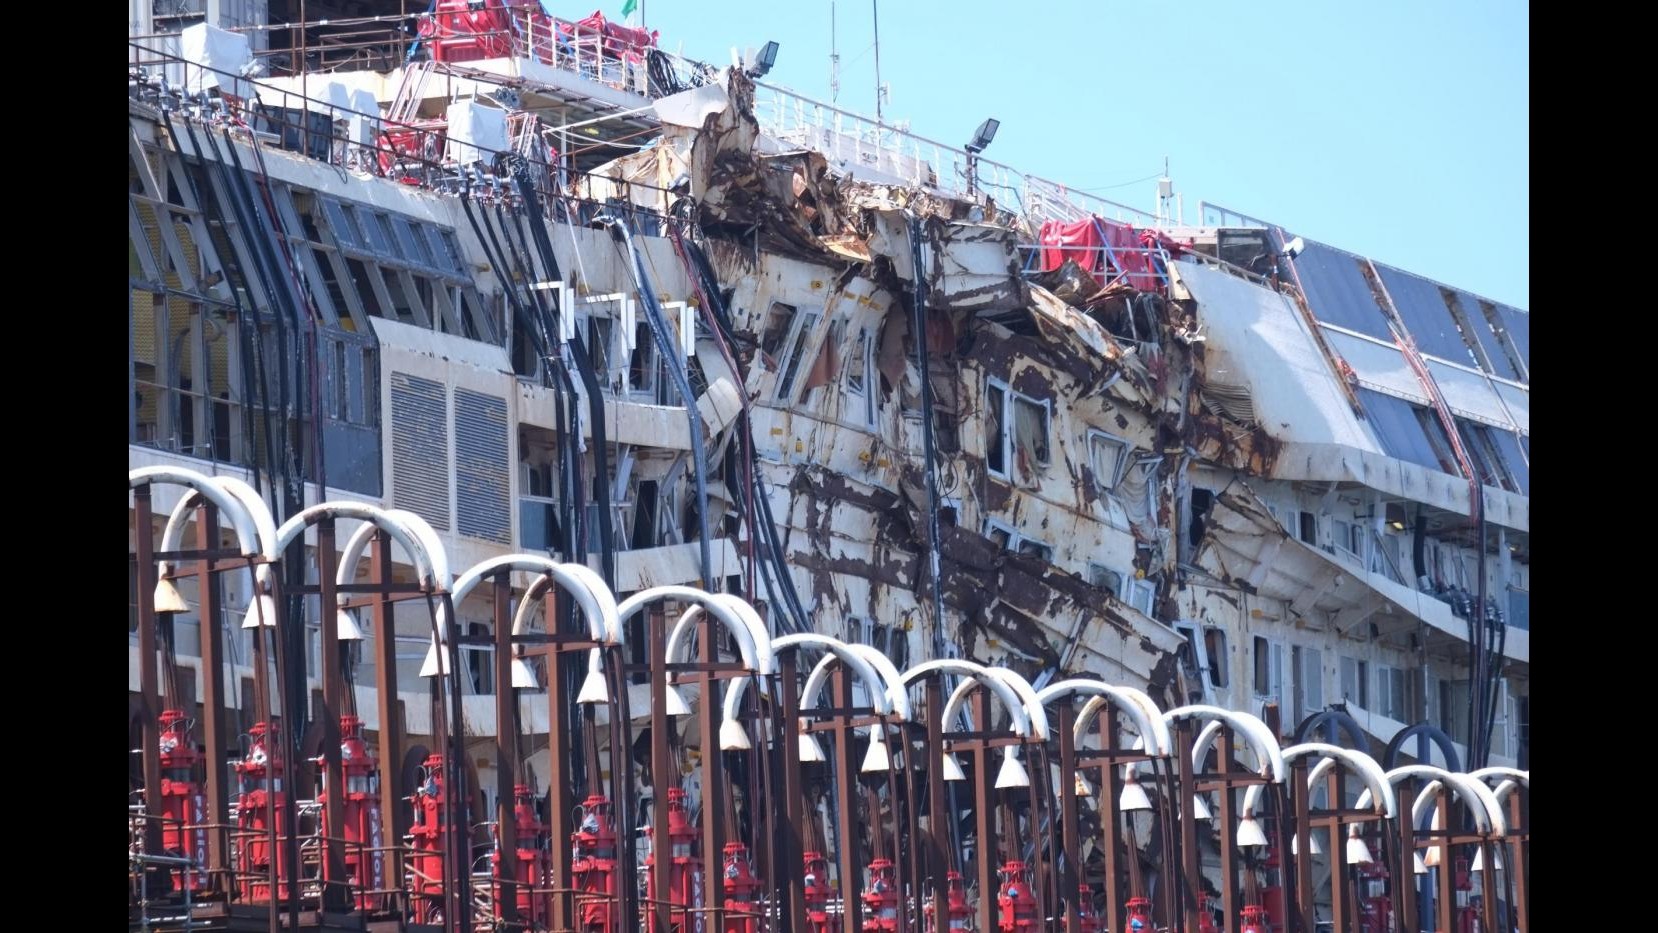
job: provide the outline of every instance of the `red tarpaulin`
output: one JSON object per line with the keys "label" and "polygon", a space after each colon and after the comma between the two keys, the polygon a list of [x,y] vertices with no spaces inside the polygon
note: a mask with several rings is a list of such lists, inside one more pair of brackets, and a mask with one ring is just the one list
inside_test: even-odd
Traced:
{"label": "red tarpaulin", "polygon": [[1131,226],[1095,217],[1068,223],[1048,221],[1040,228],[1041,256],[1041,272],[1057,270],[1068,258],[1105,285],[1122,275],[1131,287],[1144,291],[1158,290],[1161,282],[1139,233]]}
{"label": "red tarpaulin", "polygon": [[606,20],[601,11],[596,11],[589,16],[577,22],[575,33],[578,40],[602,37],[602,49],[605,55],[620,58],[625,57],[633,61],[640,60],[645,49],[655,46],[659,32],[629,27]]}

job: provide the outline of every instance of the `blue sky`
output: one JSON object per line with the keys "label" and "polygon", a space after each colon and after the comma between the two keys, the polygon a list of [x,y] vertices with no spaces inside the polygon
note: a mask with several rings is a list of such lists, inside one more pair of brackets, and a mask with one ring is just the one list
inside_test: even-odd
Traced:
{"label": "blue sky", "polygon": [[[908,120],[917,134],[961,144],[987,115],[1003,122],[985,157],[1143,209],[1154,207],[1154,180],[1166,158],[1191,223],[1200,199],[1272,221],[1302,234],[1529,310],[1529,10],[1526,3],[1491,0],[1266,3],[1196,0],[1179,3],[1069,0],[1017,3],[984,0],[880,0],[881,79],[890,86],[886,119]],[[829,101],[830,0],[642,0],[646,25],[661,32],[662,47],[714,63],[729,63],[731,47],[780,42],[777,67],[766,80]],[[870,0],[835,0],[842,108],[873,115],[875,77]],[[604,0],[606,16],[619,16],[623,0]]]}

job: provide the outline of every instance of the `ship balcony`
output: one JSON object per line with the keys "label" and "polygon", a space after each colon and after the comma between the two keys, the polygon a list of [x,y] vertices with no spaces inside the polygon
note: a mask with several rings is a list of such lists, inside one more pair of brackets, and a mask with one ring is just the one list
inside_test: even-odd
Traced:
{"label": "ship balcony", "polygon": [[[1224,580],[1246,585],[1262,596],[1287,603],[1292,613],[1306,615],[1316,612],[1330,615],[1341,634],[1354,635],[1369,623],[1381,639],[1409,632],[1423,633],[1429,653],[1444,654],[1466,651],[1469,623],[1454,613],[1451,604],[1405,583],[1405,575],[1384,561],[1367,563],[1350,550],[1335,547],[1328,551],[1291,537],[1265,507],[1252,498],[1226,495],[1219,497],[1207,524],[1211,533],[1195,560],[1203,569]],[[1509,625],[1503,652],[1510,660],[1529,665],[1529,613],[1523,613],[1524,623]]]}

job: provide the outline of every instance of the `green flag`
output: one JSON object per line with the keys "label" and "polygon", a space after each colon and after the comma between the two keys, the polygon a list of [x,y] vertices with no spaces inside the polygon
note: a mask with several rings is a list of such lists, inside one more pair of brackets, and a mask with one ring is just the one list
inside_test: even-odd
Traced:
{"label": "green flag", "polygon": [[621,17],[625,19],[633,14],[637,8],[638,4],[638,0],[625,0],[621,10]]}

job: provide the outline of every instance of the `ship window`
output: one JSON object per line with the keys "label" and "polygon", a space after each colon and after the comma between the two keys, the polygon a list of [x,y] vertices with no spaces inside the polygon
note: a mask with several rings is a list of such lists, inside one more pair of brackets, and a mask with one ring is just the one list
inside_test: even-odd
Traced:
{"label": "ship window", "polygon": [[1224,688],[1228,685],[1226,632],[1218,627],[1205,627],[1204,632],[1204,643],[1210,683],[1217,688]]}
{"label": "ship window", "polygon": [[1099,430],[1089,430],[1088,437],[1090,467],[1097,489],[1102,493],[1109,492],[1120,480],[1122,471],[1127,462],[1126,454],[1129,448],[1128,442],[1123,439]]}
{"label": "ship window", "polygon": [[1343,656],[1340,660],[1340,669],[1341,689],[1344,701],[1353,703],[1362,708],[1368,709],[1369,704],[1368,691],[1368,665],[1365,661]]}
{"label": "ship window", "polygon": [[996,380],[990,380],[987,392],[988,421],[987,446],[990,471],[1006,477],[1011,473],[1024,484],[1034,482],[1050,461],[1049,432],[1049,403],[1022,395]]}
{"label": "ship window", "polygon": [[874,364],[873,343],[867,330],[860,329],[844,364],[845,374],[845,392],[847,396],[847,414],[858,423],[874,428],[877,423],[877,410],[874,395],[870,389],[876,382]]}
{"label": "ship window", "polygon": [[995,519],[986,519],[984,525],[984,535],[1003,549],[1038,558],[1051,562],[1052,558],[1052,548],[1048,544],[1022,534],[1010,525]]}
{"label": "ship window", "polygon": [[658,369],[657,348],[648,322],[641,320],[635,323],[634,346],[630,356],[629,373],[629,386],[633,392],[646,394],[653,393],[656,387],[656,376]]}
{"label": "ship window", "polygon": [[796,307],[774,301],[767,313],[766,321],[761,340],[761,350],[769,358],[768,362],[775,364],[779,353],[791,330],[796,312]]}
{"label": "ship window", "polygon": [[786,344],[785,354],[780,364],[780,375],[777,384],[776,396],[777,400],[786,404],[792,401],[794,385],[810,340],[820,317],[819,312],[807,312],[797,316],[796,325]]}
{"label": "ship window", "polygon": [[1090,562],[1087,567],[1087,582],[1092,585],[1106,589],[1116,596],[1120,595],[1123,575],[1100,564]]}
{"label": "ship window", "polygon": [[1317,546],[1318,542],[1317,518],[1313,513],[1302,510],[1299,514],[1299,539],[1306,544]]}

